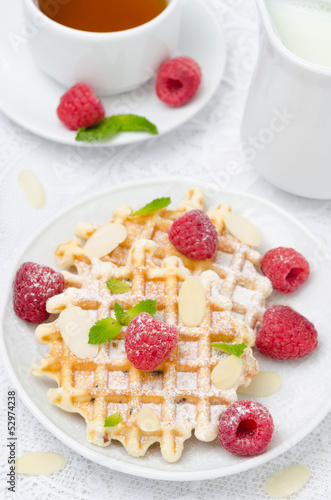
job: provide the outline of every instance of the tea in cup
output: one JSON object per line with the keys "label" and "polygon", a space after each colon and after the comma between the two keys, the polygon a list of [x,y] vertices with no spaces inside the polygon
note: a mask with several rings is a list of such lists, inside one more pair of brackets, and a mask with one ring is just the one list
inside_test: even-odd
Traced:
{"label": "tea in cup", "polygon": [[167,0],[71,0],[67,0],[63,2],[54,4],[47,0],[38,0],[38,5],[41,12],[54,21],[65,26],[83,31],[96,32],[116,32],[134,28],[142,25],[150,21],[159,15],[167,6]]}
{"label": "tea in cup", "polygon": [[34,37],[29,40],[29,47],[36,64],[47,74],[67,88],[79,82],[86,82],[100,95],[111,95],[131,90],[143,84],[153,76],[163,61],[174,55],[179,39],[181,7],[181,0],[92,0],[29,0],[23,0],[24,15],[29,23],[33,23],[37,16],[44,16],[44,22]]}

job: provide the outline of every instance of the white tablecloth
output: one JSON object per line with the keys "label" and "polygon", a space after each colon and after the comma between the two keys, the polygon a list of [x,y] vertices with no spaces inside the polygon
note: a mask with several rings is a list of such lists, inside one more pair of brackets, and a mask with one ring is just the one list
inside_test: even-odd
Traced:
{"label": "white tablecloth", "polygon": [[[60,210],[91,193],[115,184],[127,181],[167,175],[189,176],[232,189],[256,194],[276,203],[297,217],[331,250],[331,237],[330,226],[331,202],[307,200],[287,194],[273,187],[263,180],[245,163],[239,147],[239,127],[249,84],[257,55],[258,41],[258,23],[254,0],[209,0],[209,4],[222,25],[226,36],[228,59],[223,82],[213,99],[196,117],[174,132],[138,145],[89,151],[55,144],[35,136],[16,125],[0,113],[0,276],[5,279],[12,261],[26,240]],[[18,428],[18,454],[44,450],[60,452],[68,459],[67,467],[55,476],[19,477],[17,494],[6,492],[5,475],[8,471],[6,460],[7,415],[6,408],[7,392],[12,386],[3,368],[0,368],[1,413],[1,498],[36,499],[56,499],[89,500],[103,498],[144,500],[175,499],[199,500],[208,499],[249,499],[260,500],[268,498],[262,487],[263,480],[278,469],[296,463],[304,463],[312,469],[311,481],[292,499],[331,498],[331,414],[308,437],[286,453],[260,468],[222,479],[182,483],[147,480],[111,471],[87,460],[69,449],[55,438],[31,415],[22,402],[18,402],[17,424]],[[23,169],[32,169],[38,174],[47,194],[47,204],[39,211],[28,208],[18,188],[17,175]],[[241,174],[228,173],[231,162],[239,162]],[[7,290],[0,287],[0,293],[3,298]]]}

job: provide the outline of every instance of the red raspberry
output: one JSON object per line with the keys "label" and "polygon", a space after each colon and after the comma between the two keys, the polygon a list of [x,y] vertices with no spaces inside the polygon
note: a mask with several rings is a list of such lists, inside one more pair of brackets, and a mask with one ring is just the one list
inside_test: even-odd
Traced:
{"label": "red raspberry", "polygon": [[198,64],[192,59],[188,57],[177,57],[164,62],[159,69],[156,80],[156,93],[160,100],[172,107],[178,107],[184,105],[194,97],[201,83],[201,70]]}
{"label": "red raspberry", "polygon": [[104,107],[99,99],[88,85],[84,83],[78,83],[72,87],[61,97],[57,112],[59,119],[63,122],[65,126],[71,130],[76,130],[83,127],[87,127],[98,124],[105,116]]}
{"label": "red raspberry", "polygon": [[293,292],[308,279],[310,273],[309,264],[302,254],[291,248],[280,247],[268,251],[264,256],[261,263],[261,270],[271,281],[275,289],[280,291],[285,294]]}
{"label": "red raspberry", "polygon": [[280,359],[295,359],[303,357],[307,355],[317,348],[318,343],[317,338],[318,334],[313,324],[306,318],[288,306],[282,305],[273,305],[264,313],[263,321],[256,338],[256,345],[261,353],[271,358]]}
{"label": "red raspberry", "polygon": [[176,346],[178,341],[178,330],[176,326],[163,323],[154,319],[149,313],[141,313],[130,322],[125,334],[125,346],[127,357],[134,367],[141,370],[148,371],[154,370],[169,356]]}
{"label": "red raspberry", "polygon": [[273,433],[274,427],[272,418],[268,410],[261,404],[257,402],[248,400],[243,400],[234,403],[227,408],[220,421],[218,437],[223,447],[232,453],[240,455],[255,455],[263,452],[271,440]]}
{"label": "red raspberry", "polygon": [[38,264],[30,262],[25,262],[18,270],[15,277],[13,285],[13,300],[14,310],[17,316],[22,319],[35,324],[39,324],[48,319],[50,315],[46,310],[46,302],[50,297],[63,292],[64,286],[64,279],[63,275],[46,266],[42,266]]}
{"label": "red raspberry", "polygon": [[216,251],[218,244],[218,235],[215,227],[209,217],[201,210],[193,210],[186,213],[177,219],[168,230],[169,241],[183,254],[193,260],[204,260],[212,258]]}

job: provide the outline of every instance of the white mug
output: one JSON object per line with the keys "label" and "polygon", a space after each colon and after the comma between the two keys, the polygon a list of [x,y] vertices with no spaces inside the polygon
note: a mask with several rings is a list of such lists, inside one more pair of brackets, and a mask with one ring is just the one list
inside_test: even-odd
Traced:
{"label": "white mug", "polygon": [[[49,18],[39,10],[37,0],[23,0],[23,10],[26,20],[32,24],[36,18],[44,17],[43,22],[36,36],[30,40],[29,47],[36,63],[40,69],[67,88],[79,82],[84,82],[88,84],[100,95],[111,95],[131,90],[136,87],[143,84],[153,76],[162,62],[173,55],[177,47],[180,28],[181,0],[168,0],[168,5],[157,17],[138,27],[119,32],[101,33],[82,31],[62,25]],[[54,0],[55,5],[61,4],[61,0]]]}
{"label": "white mug", "polygon": [[242,145],[247,158],[260,175],[276,186],[288,192],[310,198],[331,199],[331,149],[330,128],[331,106],[331,68],[320,66],[299,57],[286,48],[277,34],[269,16],[264,0],[256,0],[261,18],[260,53],[248,96],[241,129]]}

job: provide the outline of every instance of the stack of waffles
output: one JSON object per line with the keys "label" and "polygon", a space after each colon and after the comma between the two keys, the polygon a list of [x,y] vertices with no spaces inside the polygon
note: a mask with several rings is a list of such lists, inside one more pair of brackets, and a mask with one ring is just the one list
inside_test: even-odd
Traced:
{"label": "stack of waffles", "polygon": [[[198,440],[211,441],[217,436],[218,422],[227,407],[237,400],[236,390],[240,386],[247,386],[258,371],[258,362],[254,359],[251,348],[255,341],[255,331],[263,316],[265,300],[271,293],[271,283],[257,271],[261,258],[259,253],[228,234],[224,226],[223,217],[231,208],[225,203],[207,213],[217,229],[219,237],[218,249],[212,260],[194,261],[185,257],[169,242],[167,230],[175,220],[189,210],[203,208],[203,194],[192,188],[176,210],[163,209],[151,215],[131,217],[132,209],[123,205],[114,210],[113,221],[126,227],[128,235],[125,241],[105,257],[88,259],[82,247],[99,227],[88,223],[79,224],[75,231],[77,238],[60,245],[56,251],[57,264],[62,267],[66,285],[65,292],[48,300],[47,311],[57,315],[70,306],[77,306],[89,312],[94,321],[113,316],[116,301],[126,310],[145,299],[156,299],[157,312],[155,318],[166,323],[178,325],[179,341],[173,353],[154,372],[145,372],[135,369],[127,359],[124,346],[125,327],[115,339],[100,345],[98,355],[90,359],[78,359],[63,342],[57,321],[41,325],[35,330],[38,342],[49,345],[49,352],[40,362],[32,364],[32,373],[37,376],[47,376],[57,381],[58,387],[48,390],[49,400],[64,410],[81,414],[87,422],[87,440],[99,446],[109,446],[112,440],[119,440],[131,456],[142,457],[153,443],[159,442],[164,459],[172,463],[180,458],[185,440],[191,436],[193,429]],[[243,368],[240,377],[229,390],[220,390],[211,382],[211,372],[221,359],[228,355],[210,346],[211,341],[237,344],[244,342],[248,345],[242,356]],[[198,327],[187,327],[182,323],[178,313],[178,296],[182,284],[190,276],[199,277],[205,292],[207,305],[204,319]],[[137,422],[138,412],[147,405],[154,410],[160,421],[160,429],[152,432],[142,431]],[[105,285],[110,278],[130,282],[131,291],[121,294],[113,294]],[[115,427],[105,427],[105,418],[118,411],[122,415],[123,421]]]}

